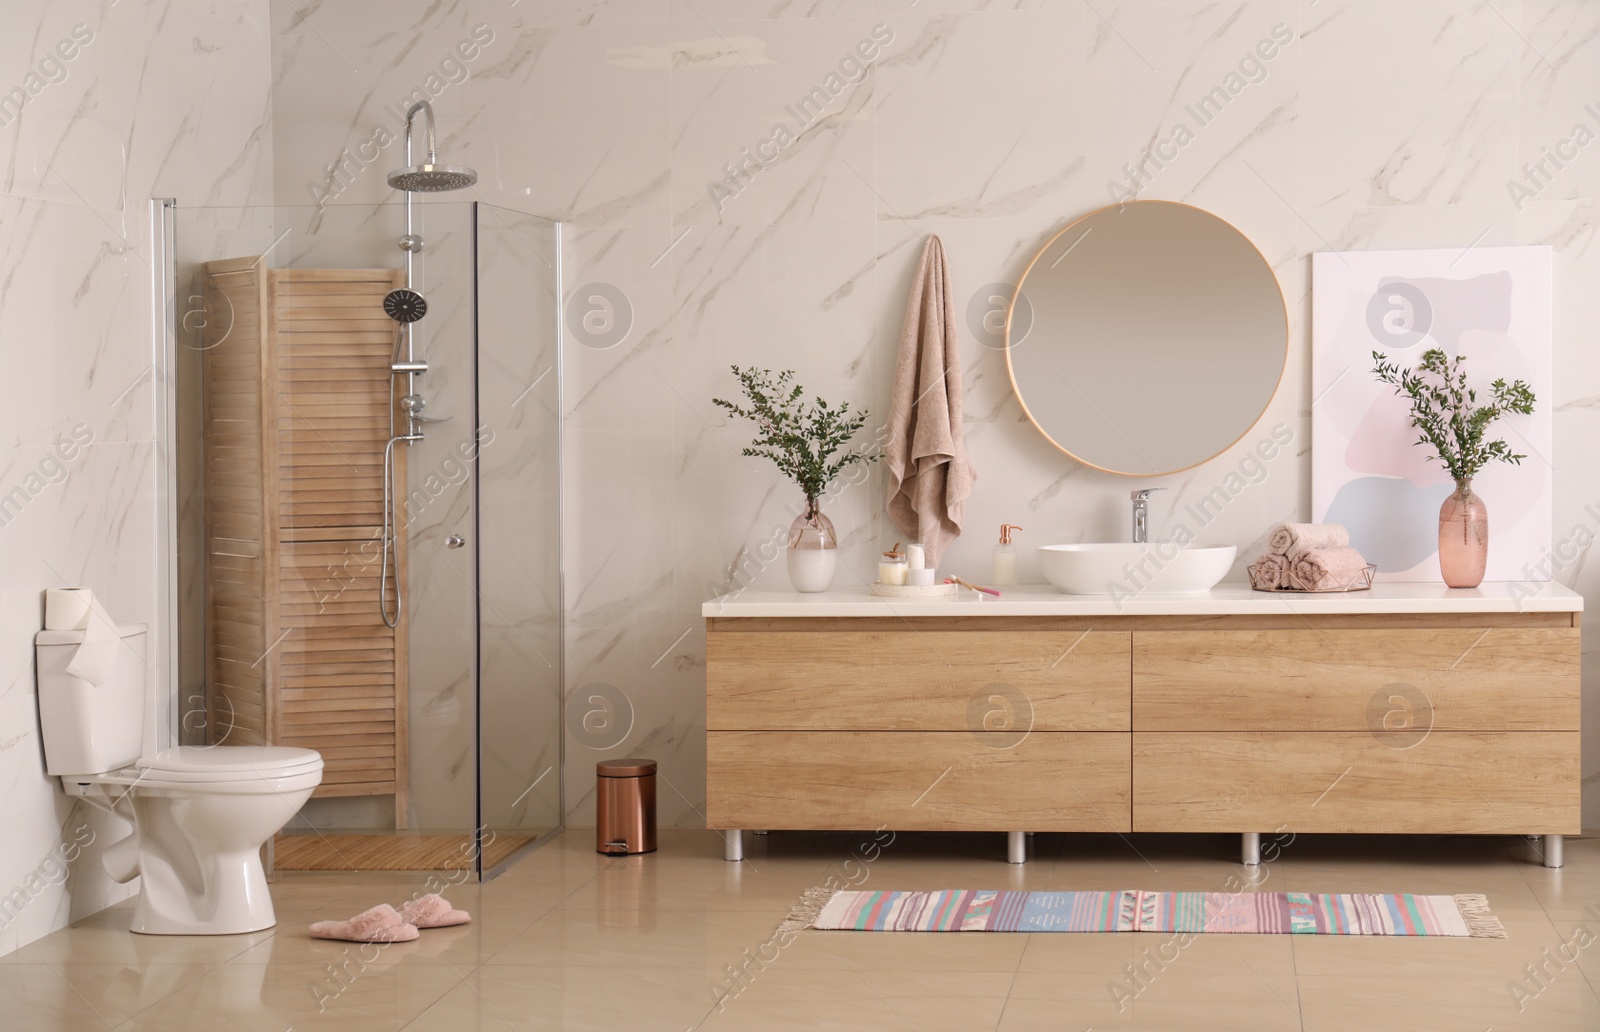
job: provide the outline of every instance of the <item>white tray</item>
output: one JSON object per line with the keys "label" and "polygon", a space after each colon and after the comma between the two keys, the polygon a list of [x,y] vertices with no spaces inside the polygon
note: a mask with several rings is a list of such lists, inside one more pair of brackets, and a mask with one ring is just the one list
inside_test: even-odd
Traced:
{"label": "white tray", "polygon": [[929,598],[952,597],[958,593],[959,586],[954,584],[914,585],[887,585],[874,582],[870,587],[873,595],[881,597],[898,598]]}

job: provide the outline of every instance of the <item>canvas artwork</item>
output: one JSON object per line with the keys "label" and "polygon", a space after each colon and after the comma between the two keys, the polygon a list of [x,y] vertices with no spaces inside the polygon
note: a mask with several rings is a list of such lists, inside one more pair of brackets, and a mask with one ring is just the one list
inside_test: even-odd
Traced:
{"label": "canvas artwork", "polygon": [[1413,445],[1419,435],[1409,422],[1409,404],[1372,375],[1374,350],[1403,367],[1416,366],[1429,348],[1465,358],[1471,386],[1483,397],[1493,379],[1526,380],[1538,399],[1532,416],[1508,415],[1489,431],[1527,457],[1518,465],[1491,463],[1474,479],[1474,490],[1487,504],[1490,536],[1486,581],[1540,580],[1536,569],[1551,547],[1553,455],[1553,251],[1548,246],[1395,251],[1331,252],[1313,254],[1312,519],[1347,525],[1353,545],[1378,567],[1378,579],[1397,581],[1441,581],[1437,557],[1438,510],[1454,484],[1428,448]]}

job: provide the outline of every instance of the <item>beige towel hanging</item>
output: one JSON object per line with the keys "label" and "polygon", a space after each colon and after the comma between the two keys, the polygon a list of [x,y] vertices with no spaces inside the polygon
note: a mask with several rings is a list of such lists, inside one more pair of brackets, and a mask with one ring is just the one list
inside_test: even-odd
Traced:
{"label": "beige towel hanging", "polygon": [[908,300],[892,390],[888,442],[885,452],[889,474],[887,511],[902,532],[923,543],[929,567],[935,567],[948,544],[960,535],[965,503],[975,477],[963,444],[961,369],[949,269],[940,239],[930,235],[920,259]]}

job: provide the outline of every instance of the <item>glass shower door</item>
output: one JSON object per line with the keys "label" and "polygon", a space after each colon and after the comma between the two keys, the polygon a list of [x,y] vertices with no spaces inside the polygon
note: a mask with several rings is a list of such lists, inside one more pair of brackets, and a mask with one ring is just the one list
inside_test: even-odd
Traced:
{"label": "glass shower door", "polygon": [[485,870],[498,868],[519,849],[560,828],[562,820],[561,623],[561,386],[559,316],[559,224],[481,202],[476,206],[478,299],[478,456],[480,757],[479,796]]}
{"label": "glass shower door", "polygon": [[[480,713],[476,679],[477,631],[474,612],[478,587],[474,542],[477,515],[475,406],[476,295],[472,202],[441,197],[414,197],[415,232],[422,237],[422,248],[414,254],[413,287],[426,298],[427,314],[413,325],[415,357],[428,365],[425,373],[394,378],[396,396],[420,399],[419,439],[396,444],[396,464],[405,481],[396,493],[394,523],[406,553],[404,619],[409,679],[410,827],[435,850],[427,867],[478,874],[481,858],[478,837],[476,728]],[[381,225],[396,263],[401,259],[394,240],[401,226],[398,205],[392,205]],[[404,419],[397,422],[397,434],[407,432]]]}

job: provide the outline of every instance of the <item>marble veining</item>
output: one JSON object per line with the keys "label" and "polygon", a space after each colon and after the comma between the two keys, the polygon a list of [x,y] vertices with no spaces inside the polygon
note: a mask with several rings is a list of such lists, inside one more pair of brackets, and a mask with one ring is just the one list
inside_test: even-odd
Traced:
{"label": "marble veining", "polygon": [[[269,202],[273,162],[267,0],[130,0],[114,5],[25,1],[10,8],[11,28],[0,48],[5,69],[45,68],[41,59],[69,35],[82,44],[0,130],[0,222],[8,228],[0,245],[0,340],[11,368],[14,389],[0,424],[0,629],[0,819],[8,830],[0,843],[0,891],[8,892],[80,826],[101,827],[44,775],[38,743],[32,640],[42,621],[41,589],[66,582],[92,586],[110,611],[126,622],[158,622],[155,420],[149,309],[148,198],[175,195],[183,205],[234,205]],[[0,954],[126,896],[128,889],[107,879],[93,847],[74,862],[69,882],[50,882],[0,934]]]}

